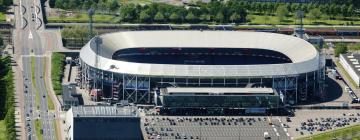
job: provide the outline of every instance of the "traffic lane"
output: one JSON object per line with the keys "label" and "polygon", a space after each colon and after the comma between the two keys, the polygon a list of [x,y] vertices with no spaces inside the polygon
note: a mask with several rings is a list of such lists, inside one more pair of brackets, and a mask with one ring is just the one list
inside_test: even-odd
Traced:
{"label": "traffic lane", "polygon": [[[23,58],[24,71],[25,79],[24,84],[26,84],[28,88],[28,92],[26,98],[28,104],[25,106],[27,114],[29,114],[29,117],[34,118],[32,111],[32,104],[34,100],[33,92],[31,82],[31,73],[29,71],[29,59],[24,57]],[[30,126],[27,127],[27,132],[30,133],[30,138],[31,136],[34,140],[33,134],[32,132],[36,129],[34,129],[34,122],[32,118],[29,123]],[[29,136],[28,134],[27,136]],[[29,131],[30,129],[30,132]]]}

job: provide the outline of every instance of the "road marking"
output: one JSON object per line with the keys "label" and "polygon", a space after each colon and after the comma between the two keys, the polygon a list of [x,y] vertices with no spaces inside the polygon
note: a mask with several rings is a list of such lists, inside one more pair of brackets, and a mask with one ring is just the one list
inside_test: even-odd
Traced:
{"label": "road marking", "polygon": [[277,131],[277,129],[275,128],[273,128],[276,133]]}
{"label": "road marking", "polygon": [[288,129],[284,128],[284,131],[287,132],[287,130]]}
{"label": "road marking", "polygon": [[31,30],[29,33],[29,37],[27,38],[32,39],[33,37],[33,36],[31,32]]}
{"label": "road marking", "polygon": [[290,136],[289,133],[287,133],[285,134],[289,137]]}
{"label": "road marking", "polygon": [[278,136],[280,136],[279,133],[276,132],[276,136],[280,137]]}

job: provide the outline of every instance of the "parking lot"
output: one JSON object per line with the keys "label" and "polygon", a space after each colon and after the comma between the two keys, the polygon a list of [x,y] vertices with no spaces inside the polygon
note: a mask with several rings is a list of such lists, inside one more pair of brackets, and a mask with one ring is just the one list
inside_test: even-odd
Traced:
{"label": "parking lot", "polygon": [[[307,136],[324,132],[353,125],[360,124],[360,110],[341,110],[337,109],[331,110],[309,110],[305,109],[307,110],[296,110],[295,115],[295,117],[291,117],[291,122],[283,122],[290,126],[290,128],[288,128],[290,135],[294,137],[295,138]],[[300,133],[302,132],[303,134]]]}
{"label": "parking lot", "polygon": [[[198,117],[160,116],[147,116],[142,119],[142,127],[145,139],[197,139],[216,140],[220,139],[225,140],[237,140],[241,139],[246,140],[253,140],[264,139],[264,132],[267,132],[269,137],[272,139],[282,139],[280,140],[292,139],[286,129],[282,126],[277,118],[261,117],[202,117]],[[269,124],[271,121],[272,125]]]}

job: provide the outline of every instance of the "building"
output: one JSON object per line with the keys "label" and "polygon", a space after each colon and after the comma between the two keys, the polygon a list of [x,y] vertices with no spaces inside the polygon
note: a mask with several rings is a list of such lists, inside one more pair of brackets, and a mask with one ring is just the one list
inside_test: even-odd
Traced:
{"label": "building", "polygon": [[360,54],[347,53],[345,54],[340,54],[340,63],[345,70],[350,76],[351,78],[355,83],[358,87],[360,84],[360,77],[359,79],[360,71],[360,66],[359,62],[360,58]]}
{"label": "building", "polygon": [[112,106],[73,106],[66,114],[66,120],[65,124],[66,128],[66,140],[97,140],[101,139],[122,140],[143,140],[140,124],[140,117],[139,117],[135,107],[129,106],[122,107]]}
{"label": "building", "polygon": [[81,94],[77,94],[76,89],[76,83],[67,83],[62,85],[62,108],[63,110],[67,110],[70,109],[71,106],[74,106],[83,105],[83,100]]}
{"label": "building", "polygon": [[[202,88],[216,88],[220,94],[229,91],[233,92],[231,88],[236,88],[234,94],[243,96],[249,87],[261,91],[269,88],[281,97],[284,104],[295,104],[299,102],[304,102],[315,97],[323,97],[323,82],[325,78],[324,69],[325,64],[321,56],[314,46],[302,39],[286,35],[272,33],[235,31],[126,31],[101,35],[93,39],[83,47],[80,53],[81,87],[89,90],[94,89],[102,89],[104,98],[116,100],[127,100],[131,103],[138,103],[155,104],[155,96],[160,97],[160,89],[173,87],[182,88],[190,88],[194,93]],[[212,94],[210,91],[203,94]]]}

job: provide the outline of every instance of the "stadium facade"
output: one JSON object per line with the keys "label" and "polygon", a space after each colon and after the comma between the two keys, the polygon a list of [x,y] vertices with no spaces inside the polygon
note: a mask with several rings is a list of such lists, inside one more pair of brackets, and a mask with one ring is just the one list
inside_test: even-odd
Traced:
{"label": "stadium facade", "polygon": [[[94,89],[99,89],[103,91],[103,98],[115,100],[127,100],[134,103],[154,104],[165,107],[176,107],[172,102],[187,102],[187,106],[179,103],[177,107],[210,107],[214,104],[199,104],[197,103],[213,100],[213,102],[233,102],[235,103],[224,106],[218,104],[214,107],[224,107],[243,108],[248,107],[265,108],[273,108],[278,106],[278,102],[282,101],[286,104],[295,104],[306,100],[310,98],[323,96],[324,68],[324,63],[319,53],[313,45],[302,39],[286,35],[272,33],[233,31],[126,31],[106,34],[94,38],[81,49],[80,56],[80,75],[81,87],[89,90]],[[258,102],[257,106],[247,102]],[[185,89],[187,92],[177,92]],[[242,105],[235,102],[243,102]]]}

